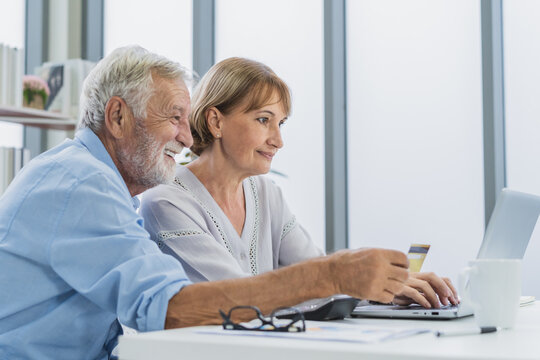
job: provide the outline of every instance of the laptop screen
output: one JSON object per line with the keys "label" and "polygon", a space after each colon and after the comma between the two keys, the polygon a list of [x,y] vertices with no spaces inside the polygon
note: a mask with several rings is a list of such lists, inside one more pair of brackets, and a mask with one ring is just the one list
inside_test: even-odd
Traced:
{"label": "laptop screen", "polygon": [[477,258],[522,259],[525,253],[529,241],[537,223],[540,212],[540,196],[523,193],[507,189],[503,189],[499,196],[494,210],[492,214],[481,246]]}

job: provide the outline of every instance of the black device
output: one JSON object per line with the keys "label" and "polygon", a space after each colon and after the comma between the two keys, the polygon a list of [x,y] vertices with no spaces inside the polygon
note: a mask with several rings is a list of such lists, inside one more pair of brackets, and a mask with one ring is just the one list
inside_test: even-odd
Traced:
{"label": "black device", "polygon": [[[350,315],[356,306],[359,300],[347,295],[338,294],[325,298],[312,299],[292,307],[299,310],[304,316],[305,320],[314,320],[318,321],[325,320],[331,320],[342,319]],[[279,318],[289,318],[295,314],[295,313],[288,310],[283,310],[275,314]]]}

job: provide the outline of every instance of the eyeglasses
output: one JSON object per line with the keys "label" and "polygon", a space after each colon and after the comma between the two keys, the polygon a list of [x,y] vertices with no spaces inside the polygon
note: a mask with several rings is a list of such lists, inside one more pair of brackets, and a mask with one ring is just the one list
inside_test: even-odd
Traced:
{"label": "eyeglasses", "polygon": [[[293,307],[281,307],[273,310],[271,314],[266,317],[261,313],[260,309],[254,306],[237,306],[230,309],[226,315],[224,311],[219,310],[220,315],[224,320],[222,324],[225,330],[240,330],[263,331],[294,332],[305,332],[305,316],[297,309]],[[230,319],[233,317],[237,318],[241,316],[243,318],[249,318],[254,320],[246,323],[237,323]]]}

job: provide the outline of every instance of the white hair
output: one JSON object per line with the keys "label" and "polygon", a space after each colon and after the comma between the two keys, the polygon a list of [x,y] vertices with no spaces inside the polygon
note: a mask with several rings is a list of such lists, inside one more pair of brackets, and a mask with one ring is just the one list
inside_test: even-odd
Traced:
{"label": "white hair", "polygon": [[110,98],[116,96],[122,98],[131,110],[136,119],[144,119],[146,115],[146,104],[154,92],[152,75],[167,79],[182,79],[189,87],[193,79],[193,73],[178,63],[159,55],[148,51],[140,46],[133,45],[116,49],[97,64],[84,81],[80,102],[80,117],[78,128],[88,127],[96,133],[100,131],[103,125],[105,117],[105,108]]}

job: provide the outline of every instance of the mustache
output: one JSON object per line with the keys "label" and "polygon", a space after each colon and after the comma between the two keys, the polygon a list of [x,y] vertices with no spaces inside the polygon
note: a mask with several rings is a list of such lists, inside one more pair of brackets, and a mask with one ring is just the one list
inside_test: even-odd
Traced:
{"label": "mustache", "polygon": [[185,148],[178,142],[176,141],[168,141],[170,142],[166,143],[164,149],[170,150],[178,154]]}

